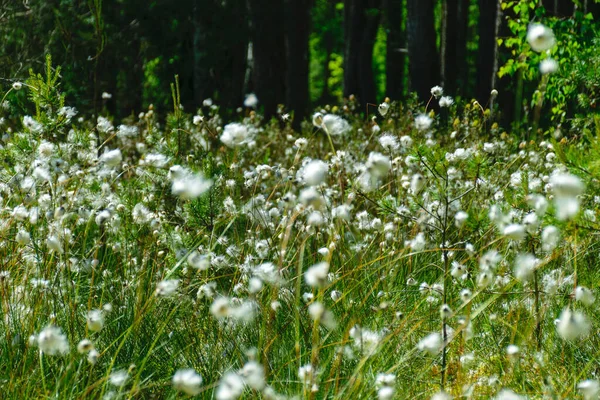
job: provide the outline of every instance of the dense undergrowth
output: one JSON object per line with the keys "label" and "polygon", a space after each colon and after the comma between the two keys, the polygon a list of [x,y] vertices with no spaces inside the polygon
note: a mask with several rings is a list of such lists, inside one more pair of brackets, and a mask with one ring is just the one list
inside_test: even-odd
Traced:
{"label": "dense undergrowth", "polygon": [[1,256],[0,388],[5,398],[178,398],[190,395],[220,399],[251,398],[468,398],[560,398],[597,398],[600,348],[596,294],[600,274],[598,270],[600,118],[590,117],[586,131],[560,138],[560,132],[535,133],[503,131],[493,120],[494,113],[479,104],[455,104],[434,87],[431,104],[443,105],[438,113],[413,105],[384,102],[365,119],[352,101],[318,111],[300,134],[292,130],[287,113],[268,123],[253,111],[243,111],[238,122],[223,124],[217,107],[208,103],[193,116],[176,107],[161,125],[152,109],[116,127],[108,117],[83,118],[65,104],[58,90],[58,75],[48,69],[47,76],[35,76],[19,89],[31,92],[37,115],[3,118],[1,190]]}

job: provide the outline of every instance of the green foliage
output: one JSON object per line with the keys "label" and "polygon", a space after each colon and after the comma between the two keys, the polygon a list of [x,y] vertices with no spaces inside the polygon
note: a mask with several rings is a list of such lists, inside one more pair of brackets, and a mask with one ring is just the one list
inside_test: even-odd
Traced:
{"label": "green foliage", "polygon": [[[544,99],[549,100],[544,110],[543,117],[546,126],[566,126],[580,129],[576,116],[579,110],[590,110],[595,103],[596,89],[598,84],[597,74],[594,73],[597,64],[598,42],[593,40],[596,35],[596,24],[591,14],[584,14],[578,11],[573,18],[546,17],[546,9],[537,6],[537,0],[502,1],[502,8],[508,13],[507,24],[512,33],[511,37],[498,39],[498,44],[508,50],[511,55],[500,68],[498,74],[500,78],[507,76],[515,77],[517,115],[519,116],[523,98],[519,95],[525,89],[524,98],[531,96],[532,100],[530,105],[524,105],[526,110],[534,107]],[[545,54],[538,54],[529,47],[526,40],[528,23],[533,20],[537,22],[541,21],[553,30],[557,41],[556,46]],[[535,83],[541,80],[539,68],[540,62],[549,57],[556,59],[559,64],[559,72],[551,75],[536,90]]]}
{"label": "green foliage", "polygon": [[32,69],[29,71],[30,76],[27,81],[27,85],[30,90],[30,98],[36,106],[36,117],[42,122],[47,122],[48,119],[52,119],[64,105],[64,95],[59,92],[61,67],[52,68],[52,59],[50,55],[46,55],[45,72],[45,77],[39,73],[35,74]]}
{"label": "green foliage", "polygon": [[381,99],[385,97],[386,91],[386,56],[387,52],[386,43],[386,35],[384,27],[380,26],[378,30],[373,51],[373,68],[376,86],[377,98]]}

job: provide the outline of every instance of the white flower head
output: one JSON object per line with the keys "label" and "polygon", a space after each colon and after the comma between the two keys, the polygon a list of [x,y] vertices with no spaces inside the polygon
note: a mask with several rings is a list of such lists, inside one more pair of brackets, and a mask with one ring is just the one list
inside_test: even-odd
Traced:
{"label": "white flower head", "polygon": [[366,165],[368,172],[377,178],[385,177],[388,173],[391,167],[391,163],[389,157],[377,152],[370,152]]}
{"label": "white flower head", "polygon": [[113,386],[120,387],[124,386],[129,377],[128,372],[125,370],[117,370],[119,371],[112,372],[109,377],[109,383],[113,385]]}
{"label": "white flower head", "polygon": [[241,396],[244,390],[244,381],[241,376],[234,372],[227,372],[222,378],[217,389],[215,398],[218,400],[234,400]]}
{"label": "white flower head", "polygon": [[415,118],[415,122],[414,123],[417,130],[422,131],[420,132],[426,131],[430,128],[433,122],[432,118],[425,114],[420,114]]}
{"label": "white flower head", "polygon": [[581,286],[578,286],[575,291],[575,295],[576,301],[580,302],[586,306],[589,307],[593,305],[595,301],[595,297],[593,292],[589,289],[585,287]]}
{"label": "white flower head", "polygon": [[168,280],[164,280],[158,283],[155,291],[157,296],[169,297],[175,294],[178,288],[179,284],[179,280],[175,279],[170,279]]}
{"label": "white flower head", "polygon": [[310,186],[317,186],[325,182],[328,172],[329,168],[328,164],[321,160],[312,160],[302,168],[302,177],[305,183]]}
{"label": "white flower head", "polygon": [[207,179],[201,174],[185,174],[183,177],[174,179],[172,183],[172,187],[171,189],[173,194],[185,200],[193,200],[205,193],[211,188],[213,182],[209,179]]}
{"label": "white flower head", "polygon": [[104,318],[102,310],[92,310],[87,313],[86,324],[89,330],[94,332],[98,332],[102,330],[104,326]]}
{"label": "white flower head", "polygon": [[578,383],[577,388],[581,393],[585,400],[598,400],[600,393],[600,382],[596,380],[589,379]]}
{"label": "white flower head", "polygon": [[579,211],[580,203],[579,196],[585,191],[585,186],[581,179],[575,175],[564,173],[551,175],[550,182],[554,196],[554,201],[556,209],[556,217],[560,220],[565,220],[575,217]]}
{"label": "white flower head", "polygon": [[553,31],[549,28],[539,23],[529,24],[527,35],[527,40],[533,50],[537,52],[542,52],[551,49],[556,44],[555,37]]}
{"label": "white flower head", "polygon": [[107,167],[115,167],[119,166],[122,161],[122,154],[120,150],[121,149],[116,149],[108,151],[107,151],[100,156],[100,161],[104,163]]}
{"label": "white flower head", "polygon": [[554,73],[558,71],[559,66],[557,61],[551,58],[547,58],[542,61],[541,62],[539,67],[540,71],[543,75],[550,74]]}
{"label": "white flower head", "polygon": [[256,107],[258,104],[258,100],[257,96],[253,93],[250,93],[246,95],[244,102],[244,106],[250,108],[256,108]]}
{"label": "white flower head", "polygon": [[570,341],[586,336],[589,332],[591,327],[590,323],[586,316],[582,313],[577,311],[571,311],[568,307],[562,311],[556,326],[558,334],[565,340]]}
{"label": "white flower head", "polygon": [[442,96],[439,101],[439,106],[442,108],[446,107],[450,107],[454,102],[454,100],[449,96]]}
{"label": "white flower head", "polygon": [[519,224],[509,224],[504,228],[503,233],[506,237],[512,240],[519,241],[520,241],[525,238],[526,232],[525,228],[523,225]]}
{"label": "white flower head", "polygon": [[37,335],[36,340],[38,346],[41,352],[49,355],[66,354],[69,350],[69,344],[66,336],[62,332],[60,328],[55,326],[49,325]]}
{"label": "white flower head", "polygon": [[378,106],[378,110],[381,116],[385,117],[388,112],[390,108],[390,107],[389,103],[385,102],[383,102]]}
{"label": "white flower head", "polygon": [[306,271],[304,275],[307,285],[314,287],[321,286],[325,284],[327,280],[327,278],[329,271],[329,264],[326,262],[321,262],[312,266]]}
{"label": "white flower head", "polygon": [[322,117],[322,127],[329,135],[334,136],[342,136],[351,130],[351,126],[347,121],[341,117],[333,114],[327,114]]}
{"label": "white flower head", "polygon": [[436,332],[430,334],[424,338],[417,344],[417,348],[422,351],[429,353],[431,355],[436,355],[442,350],[443,346],[443,340],[441,334]]}
{"label": "white flower head", "polygon": [[191,396],[195,396],[201,392],[202,378],[194,369],[181,369],[176,372],[172,378],[172,383],[174,388],[179,391],[183,392]]}
{"label": "white flower head", "polygon": [[251,129],[245,125],[240,123],[235,122],[233,123],[227,124],[224,128],[220,138],[221,142],[225,144],[228,147],[232,148],[241,146],[247,144],[253,140],[254,133],[254,129]]}
{"label": "white flower head", "polygon": [[435,86],[431,88],[431,93],[436,99],[443,95],[443,88],[440,86]]}

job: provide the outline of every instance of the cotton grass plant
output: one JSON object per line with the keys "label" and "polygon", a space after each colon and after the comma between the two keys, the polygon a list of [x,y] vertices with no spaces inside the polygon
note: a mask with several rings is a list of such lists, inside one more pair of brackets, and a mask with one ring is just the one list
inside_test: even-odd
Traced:
{"label": "cotton grass plant", "polygon": [[[225,125],[212,102],[207,114],[187,115],[177,103],[163,126],[152,107],[116,128],[108,116],[75,118],[71,109],[69,123],[55,124],[60,111],[50,106],[63,100],[33,98],[39,114],[3,121],[6,135],[2,144],[0,282],[2,313],[0,344],[0,385],[4,398],[251,398],[481,398],[598,398],[598,267],[597,178],[584,167],[585,153],[566,159],[586,146],[580,141],[535,140],[527,143],[487,122],[479,106],[468,105],[461,109],[436,86],[431,92],[451,113],[445,120],[422,106],[383,102],[375,119],[366,122],[349,107],[318,110],[301,134],[292,131],[288,122],[265,124],[254,110]],[[36,90],[36,79],[21,90]]]}

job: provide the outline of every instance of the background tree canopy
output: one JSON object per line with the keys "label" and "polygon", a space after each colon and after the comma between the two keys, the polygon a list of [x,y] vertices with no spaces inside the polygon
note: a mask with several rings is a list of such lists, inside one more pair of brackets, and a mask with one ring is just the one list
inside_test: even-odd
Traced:
{"label": "background tree canopy", "polygon": [[[525,60],[534,56],[525,43],[526,22],[545,19],[556,32],[559,44],[556,50],[563,73],[553,79],[562,86],[548,87],[548,92],[555,102],[549,106],[547,122],[565,123],[577,113],[577,101],[595,104],[595,83],[572,68],[593,53],[600,4],[591,0],[513,0],[197,0],[179,0],[176,5],[170,0],[0,0],[0,74],[4,86],[26,79],[30,68],[36,71],[43,69],[45,54],[52,54],[55,64],[61,65],[62,88],[68,102],[84,112],[96,113],[104,108],[118,119],[134,114],[151,104],[164,110],[171,101],[170,84],[179,76],[182,104],[188,112],[202,106],[204,99],[211,99],[227,115],[243,104],[245,94],[255,92],[266,118],[276,115],[280,104],[295,115],[294,124],[296,128],[311,108],[354,95],[362,105],[381,102],[387,95],[393,100],[401,100],[413,93],[423,102],[429,99],[431,87],[439,84],[452,96],[488,104],[492,87],[498,89],[504,122],[521,121],[529,107],[527,100],[537,88],[536,72]],[[112,94],[111,99],[101,98],[104,92]],[[583,92],[588,99],[577,98]]]}

